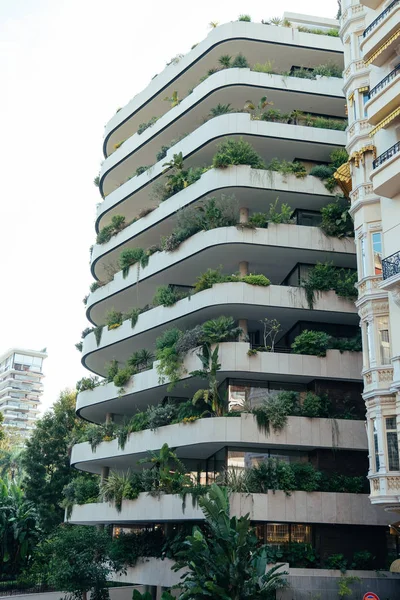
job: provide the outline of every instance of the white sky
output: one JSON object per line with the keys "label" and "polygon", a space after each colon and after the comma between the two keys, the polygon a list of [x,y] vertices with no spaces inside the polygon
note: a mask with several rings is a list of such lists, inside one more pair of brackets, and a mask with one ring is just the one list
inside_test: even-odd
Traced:
{"label": "white sky", "polygon": [[162,70],[169,59],[179,53],[184,53],[207,35],[209,21],[227,22],[246,12],[256,21],[282,15],[285,10],[333,18],[337,11],[337,0],[286,0],[278,5],[274,2],[245,2],[241,0],[204,0],[173,3],[159,0],[0,0],[0,174],[1,178],[0,221],[0,316],[0,354],[10,346],[19,345],[37,350],[47,347],[44,407],[49,407],[64,387],[73,387],[85,371],[80,363],[80,354],[74,347],[87,323],[82,298],[87,294],[91,279],[89,268],[89,248],[95,237],[94,227],[95,207],[101,198],[92,182],[98,172],[102,154],[103,127],[116,111],[147,85],[151,77]]}

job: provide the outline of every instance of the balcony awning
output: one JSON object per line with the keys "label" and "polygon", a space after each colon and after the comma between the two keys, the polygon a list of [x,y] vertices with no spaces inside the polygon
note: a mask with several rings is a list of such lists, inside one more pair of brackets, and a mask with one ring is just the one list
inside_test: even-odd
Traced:
{"label": "balcony awning", "polygon": [[400,115],[400,107],[399,107],[393,111],[384,119],[379,123],[376,126],[369,134],[371,138],[375,133],[383,128]]}
{"label": "balcony awning", "polygon": [[350,162],[346,162],[337,169],[337,171],[332,175],[336,179],[337,183],[342,190],[346,197],[349,197],[350,193],[352,189],[352,181],[350,167]]}
{"label": "balcony awning", "polygon": [[399,37],[400,37],[400,29],[399,29],[381,46],[377,49],[365,63],[368,66],[386,49]]}

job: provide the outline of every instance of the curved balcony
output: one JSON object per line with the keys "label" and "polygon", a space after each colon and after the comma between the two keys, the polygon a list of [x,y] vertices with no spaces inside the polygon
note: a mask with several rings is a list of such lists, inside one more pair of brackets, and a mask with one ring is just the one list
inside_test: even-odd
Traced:
{"label": "curved balcony", "polygon": [[400,94],[400,64],[394,69],[373,88],[369,94],[369,99],[365,106],[368,114],[368,120],[371,125],[375,125],[379,123],[394,111],[398,107]]}
{"label": "curved balcony", "polygon": [[173,326],[185,331],[209,319],[218,318],[221,314],[233,317],[236,321],[246,318],[250,329],[253,324],[258,329],[258,323],[268,314],[268,318],[276,318],[281,325],[282,333],[290,330],[299,320],[352,325],[358,325],[357,310],[353,302],[339,297],[333,291],[320,293],[316,299],[313,310],[309,310],[304,289],[299,287],[277,286],[261,287],[238,282],[216,284],[211,288],[179,301],[171,307],[158,306],[140,315],[133,329],[129,319],[116,329],[109,330],[104,329],[98,346],[93,332],[83,339],[82,364],[93,372],[105,374],[105,365],[117,356],[120,362],[125,362],[133,352],[142,348],[154,348],[156,339],[168,328]]}
{"label": "curved balcony", "polygon": [[[360,494],[321,492],[310,492],[294,491],[289,497],[282,491],[270,491],[265,494],[232,494],[230,498],[231,516],[241,516],[248,513],[252,521],[260,522],[331,523],[346,525],[387,526],[394,519],[382,509],[378,510],[370,504],[368,495]],[[164,495],[157,499],[145,494],[141,494],[137,500],[123,502],[121,513],[118,513],[113,504],[105,503],[83,505],[74,507],[70,522],[77,524],[109,523],[124,524],[146,522],[191,521],[199,521],[204,519],[201,508],[192,506],[191,497],[187,496],[185,512],[182,508],[182,499],[178,496]]]}
{"label": "curved balcony", "polygon": [[364,60],[367,64],[371,64],[377,67],[381,67],[394,52],[399,42],[400,30],[399,26],[400,10],[400,0],[394,0],[368,25],[363,34],[363,39],[361,42],[360,47]]}
{"label": "curved balcony", "polygon": [[273,284],[280,284],[295,266],[298,262],[313,264],[320,262],[333,261],[335,265],[342,267],[355,267],[355,250],[353,240],[326,237],[319,228],[302,226],[282,225],[271,225],[266,229],[240,229],[236,227],[220,228],[198,233],[185,241],[173,252],[157,252],[151,256],[147,266],[139,269],[137,265],[132,265],[125,279],[121,270],[115,274],[111,282],[99,288],[89,296],[87,304],[87,317],[93,323],[99,324],[104,323],[106,313],[112,308],[124,312],[131,310],[134,306],[141,307],[151,303],[158,286],[168,283],[183,286],[192,286],[196,277],[209,268],[217,269],[222,264],[226,273],[234,273],[238,270],[240,261],[247,261],[251,272],[266,274]]}
{"label": "curved balcony", "polygon": [[169,109],[169,103],[164,101],[165,97],[172,96],[175,90],[180,98],[184,98],[188,93],[210,69],[217,67],[219,56],[226,54],[234,56],[241,52],[251,65],[273,59],[275,68],[279,71],[289,71],[294,64],[310,67],[331,62],[343,66],[343,50],[339,39],[326,36],[320,36],[300,32],[296,29],[270,26],[258,23],[230,22],[211,30],[206,39],[202,41],[185,56],[171,64],[152,80],[146,88],[114,115],[105,127],[104,151],[105,157],[111,152],[115,144],[130,137],[137,130],[140,123],[146,122],[155,115],[159,116],[165,114]]}
{"label": "curved balcony", "polygon": [[[177,572],[172,571],[174,560],[149,557],[139,559],[134,567],[128,567],[126,573],[113,575],[112,579],[121,583],[130,583],[134,582],[138,584],[171,587],[179,583],[184,573],[183,569]],[[287,563],[282,565],[282,569],[288,572],[289,594],[293,589],[304,598],[321,597],[318,590],[322,589],[332,591],[332,598],[336,598],[338,587],[343,579],[343,573],[339,570],[300,568],[291,568]],[[347,570],[346,577],[354,577],[359,580],[357,592],[359,598],[362,598],[363,594],[368,592],[371,588],[377,590],[381,598],[395,598],[398,592],[399,574],[386,571],[356,570]],[[285,589],[277,593],[277,599],[285,598]]]}
{"label": "curved balcony", "polygon": [[399,513],[400,507],[400,472],[388,472],[386,473],[379,473],[371,477],[369,477],[371,486],[371,493],[370,500],[373,506],[383,506],[387,511]]}
{"label": "curved balcony", "polygon": [[[250,345],[244,342],[231,342],[219,344],[219,360],[221,367],[217,374],[219,382],[233,376],[239,379],[251,379],[281,381],[294,381],[307,384],[315,379],[334,379],[357,382],[361,379],[362,362],[360,353],[339,352],[338,350],[328,350],[325,358],[295,354],[259,353],[255,356],[248,356]],[[122,416],[132,416],[138,410],[155,403],[168,394],[167,389],[169,381],[160,381],[156,362],[153,369],[137,374],[125,385],[122,394],[112,382],[81,393],[77,396],[77,414],[92,422],[105,423],[106,413],[113,412],[117,420]],[[199,368],[199,360],[195,354],[191,353],[184,358],[182,379],[174,389],[174,396],[188,398],[204,385],[205,381],[187,374]]]}
{"label": "curved balcony", "polygon": [[234,102],[231,112],[242,110],[249,98],[259,98],[267,94],[269,102],[284,113],[289,113],[295,109],[300,111],[326,115],[333,117],[345,117],[341,79],[325,77],[314,81],[309,79],[305,90],[304,80],[294,77],[254,72],[249,69],[236,68],[219,71],[195,88],[193,92],[178,105],[159,118],[156,123],[141,134],[135,133],[106,159],[102,167],[102,177],[123,161],[134,155],[135,164],[144,165],[154,164],[157,153],[163,145],[170,145],[171,141],[187,135],[203,124],[213,108],[219,104],[225,105]]}
{"label": "curved balcony", "polygon": [[[213,118],[202,125],[179,142],[168,151],[167,156],[154,166],[151,170],[151,177],[155,179],[165,172],[163,164],[172,158],[173,154],[182,152],[186,166],[198,166],[211,165],[218,144],[222,138],[229,136],[242,136],[246,140],[251,142],[255,149],[267,163],[274,157],[284,157],[291,160],[299,156],[306,156],[308,160],[324,161],[328,162],[330,152],[336,147],[344,147],[346,140],[346,135],[344,131],[340,131],[250,119],[251,115],[243,113],[232,113]],[[127,183],[127,180],[135,174],[136,169],[144,164],[137,153],[133,153],[114,165],[110,171],[105,171],[106,166],[104,163],[100,178],[100,190],[104,195],[108,195]],[[125,144],[120,148],[125,152]]]}
{"label": "curved balcony", "polygon": [[286,426],[280,432],[271,430],[268,434],[259,430],[254,416],[250,414],[243,414],[239,417],[218,417],[201,419],[190,424],[183,423],[164,426],[153,431],[145,430],[130,435],[123,450],[118,445],[117,440],[100,443],[93,452],[88,442],[77,444],[72,448],[71,465],[80,470],[100,474],[102,467],[107,466],[116,470],[130,469],[135,470],[137,460],[147,457],[150,450],[158,451],[164,443],[175,448],[178,456],[182,459],[204,459],[227,446],[245,448],[283,448],[287,450],[300,448],[304,451],[319,448],[358,451],[367,451],[367,440],[364,421],[320,418],[289,417]]}
{"label": "curved balcony", "polygon": [[400,142],[397,142],[373,161],[373,169],[370,175],[370,178],[373,185],[374,192],[378,195],[388,198],[393,198],[399,194],[400,184]]}
{"label": "curved balcony", "polygon": [[[281,202],[289,204],[294,210],[298,208],[305,210],[319,210],[334,198],[334,194],[329,193],[321,180],[311,175],[303,178],[252,168],[246,165],[242,165],[221,169],[212,169],[203,174],[199,180],[163,202],[149,214],[132,223],[106,243],[94,245],[91,258],[91,270],[94,277],[103,281],[106,277],[103,261],[110,263],[116,263],[122,250],[132,244],[145,248],[160,244],[160,237],[170,234],[176,222],[177,211],[209,196],[234,195],[239,207],[246,206],[251,212],[262,212],[279,197]],[[105,214],[106,219],[117,212],[125,217],[126,222],[130,222],[140,210],[156,206],[148,196],[147,187],[143,187],[130,201],[120,203],[116,209]]]}

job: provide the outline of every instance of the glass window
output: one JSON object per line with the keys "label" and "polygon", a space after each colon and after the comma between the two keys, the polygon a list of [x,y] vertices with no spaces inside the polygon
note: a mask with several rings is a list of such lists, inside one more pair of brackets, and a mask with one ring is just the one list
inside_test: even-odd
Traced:
{"label": "glass window", "polygon": [[276,544],[289,543],[290,539],[289,530],[289,524],[269,523],[267,526],[267,543]]}
{"label": "glass window", "polygon": [[367,115],[367,111],[365,107],[365,106],[369,99],[369,90],[367,91],[362,92],[362,96],[364,109],[364,116],[366,119]]}
{"label": "glass window", "polygon": [[379,232],[372,234],[372,244],[373,256],[374,272],[377,276],[382,274],[382,234]]}
{"label": "glass window", "polygon": [[382,317],[377,320],[379,335],[380,353],[381,365],[387,365],[391,363],[390,356],[390,343],[389,334],[388,317]]}
{"label": "glass window", "polygon": [[292,524],[291,527],[291,542],[298,543],[311,543],[311,526],[307,525],[297,524]]}
{"label": "glass window", "polygon": [[400,471],[399,460],[398,437],[397,430],[396,417],[385,418],[386,428],[386,433],[388,456],[388,471]]}
{"label": "glass window", "polygon": [[367,340],[368,354],[370,365],[368,366],[371,366],[371,362],[374,360],[375,356],[373,344],[373,334],[372,327],[371,323],[367,322],[366,325]]}
{"label": "glass window", "polygon": [[378,434],[376,426],[376,422],[377,421],[373,420],[374,440],[374,444],[375,464],[375,468],[376,472],[378,472],[380,468],[379,452],[378,439]]}

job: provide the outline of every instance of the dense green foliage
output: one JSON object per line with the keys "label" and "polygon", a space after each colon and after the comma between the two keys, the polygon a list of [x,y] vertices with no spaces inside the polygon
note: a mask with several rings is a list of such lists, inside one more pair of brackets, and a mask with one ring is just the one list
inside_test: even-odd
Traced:
{"label": "dense green foliage", "polygon": [[49,532],[56,526],[63,521],[64,512],[61,505],[63,500],[63,488],[79,473],[70,468],[69,452],[76,436],[82,433],[86,426],[85,422],[78,418],[75,413],[75,393],[65,391],[49,410],[38,420],[31,436],[26,442],[26,449],[23,456],[23,466],[25,470],[24,489],[26,499],[34,504],[38,513],[40,525],[45,532]]}
{"label": "dense green foliage", "polygon": [[175,571],[183,568],[188,569],[180,584],[180,600],[202,599],[211,597],[215,600],[244,600],[273,599],[276,590],[285,586],[284,572],[277,573],[277,567],[266,570],[267,561],[264,546],[259,547],[258,541],[248,515],[238,518],[229,516],[229,501],[226,491],[213,484],[207,496],[198,500],[205,517],[205,533],[199,527],[195,527],[192,534],[186,538],[183,549],[177,553],[177,562],[174,567]]}
{"label": "dense green foliage", "polygon": [[12,578],[18,576],[21,571],[28,568],[31,563],[34,549],[39,540],[40,534],[37,511],[34,504],[26,499],[23,488],[13,479],[0,479],[0,551],[1,577]]}
{"label": "dense green foliage", "polygon": [[306,355],[325,356],[328,349],[336,349],[342,351],[361,352],[362,348],[361,339],[360,335],[353,338],[335,338],[322,331],[313,331],[305,330],[297,336],[292,344],[292,349],[294,353]]}
{"label": "dense green foliage", "polygon": [[95,600],[109,600],[107,581],[112,572],[118,572],[122,570],[122,562],[111,555],[112,540],[108,532],[94,527],[89,527],[61,525],[51,536],[44,540],[38,549],[36,567],[42,574],[46,572],[46,580],[56,589],[67,593],[67,597],[74,600],[86,600],[88,592],[91,592],[91,598]]}
{"label": "dense green foliage", "polygon": [[357,280],[357,272],[352,269],[337,268],[331,262],[325,263],[317,263],[307,274],[307,279],[302,280],[301,284],[305,291],[308,304],[311,310],[314,306],[316,293],[323,291],[328,291],[332,290],[336,292],[338,296],[354,301],[357,297],[357,291],[355,287]]}

